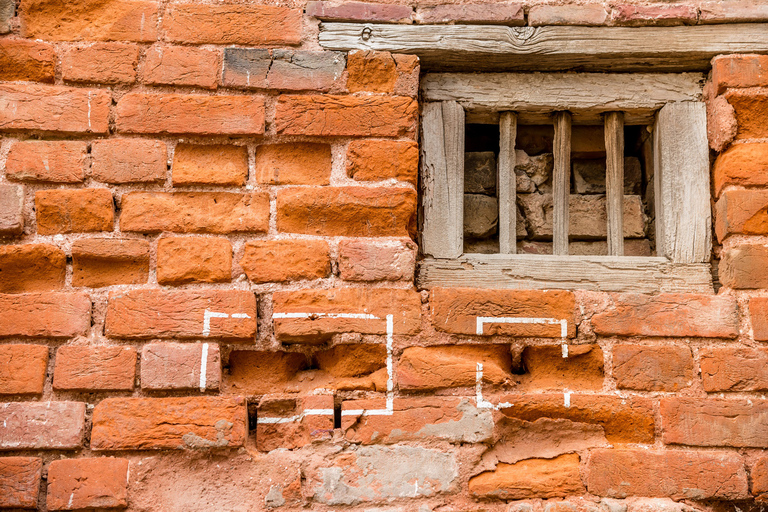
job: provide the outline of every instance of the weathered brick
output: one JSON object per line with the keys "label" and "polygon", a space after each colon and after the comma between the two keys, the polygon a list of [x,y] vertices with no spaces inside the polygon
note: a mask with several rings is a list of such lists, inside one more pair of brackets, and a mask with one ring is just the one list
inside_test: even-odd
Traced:
{"label": "weathered brick", "polygon": [[157,39],[158,6],[156,1],[113,0],[108,3],[98,0],[82,0],[75,4],[63,3],[56,0],[23,0],[20,7],[20,14],[23,36],[30,38],[60,41],[75,41],[79,40],[104,41],[124,40],[143,42],[150,42]]}
{"label": "weathered brick", "polygon": [[603,388],[604,374],[604,358],[602,349],[597,345],[572,345],[567,348],[567,357],[563,356],[563,347],[559,345],[529,346],[524,349],[522,355],[522,366],[527,372],[520,376],[520,384],[518,389],[535,390],[599,390]]}
{"label": "weathered brick", "polygon": [[719,23],[756,22],[768,20],[768,5],[759,0],[732,0],[727,2],[717,1],[704,2],[700,4],[700,13],[699,17],[700,23]]}
{"label": "weathered brick", "polygon": [[1,457],[0,462],[0,508],[37,508],[37,504],[42,470],[42,462],[40,458],[34,457]]}
{"label": "weathered brick", "polygon": [[743,460],[737,453],[720,453],[681,451],[676,450],[654,451],[639,449],[632,450],[626,449],[614,450],[600,449],[592,452],[587,463],[586,479],[588,491],[593,494],[615,498],[625,498],[631,496],[669,497],[675,500],[688,499],[700,500],[705,499],[734,500],[748,498],[747,478]]}
{"label": "weathered brick", "polygon": [[15,0],[0,0],[0,34],[5,34],[11,32],[10,22],[11,18],[15,17],[16,4]]}
{"label": "weathered brick", "polygon": [[0,84],[0,129],[5,130],[34,130],[76,133],[108,133],[109,106],[111,101],[110,93],[104,90],[73,88],[60,86],[28,84]]}
{"label": "weathered brick", "polygon": [[11,146],[6,163],[6,174],[11,179],[49,182],[68,183],[82,182],[84,178],[84,172],[87,153],[87,143],[79,141],[18,141]]}
{"label": "weathered brick", "polygon": [[232,233],[239,232],[262,233],[267,231],[269,218],[269,198],[267,193],[262,192],[246,194],[219,192],[164,193],[156,192],[132,192],[122,196],[122,209],[120,224],[122,230],[149,233],[165,231],[188,233]]}
{"label": "weathered brick", "polygon": [[601,4],[587,4],[583,5],[534,5],[529,9],[528,18],[528,24],[532,26],[565,25],[599,26],[607,24],[608,13],[605,7]]}
{"label": "weathered brick", "polygon": [[221,366],[219,345],[215,343],[190,344],[168,343],[152,343],[146,345],[142,348],[141,361],[141,388],[147,390],[185,390],[198,389],[202,391],[219,389],[221,380]]}
{"label": "weathered brick", "polygon": [[107,239],[92,238],[76,240],[72,245],[73,268],[72,281],[72,286],[101,287],[120,284],[142,284],[147,282],[149,273],[149,242],[145,240],[123,239]]}
{"label": "weathered brick", "polygon": [[[333,410],[334,406],[334,397],[330,395],[311,395],[300,398],[268,398],[260,400],[257,412],[257,421],[256,444],[258,449],[262,451],[270,451],[278,448],[289,449],[296,449],[307,445],[314,441],[330,440],[333,434],[334,424]],[[295,416],[300,416],[296,421],[274,422],[275,419],[283,419]],[[323,411],[322,414],[303,415],[308,410]]]}
{"label": "weathered brick", "polygon": [[345,240],[339,243],[339,255],[338,259],[339,275],[342,279],[352,281],[387,281],[413,280],[415,271],[416,246],[411,240],[395,240],[379,242],[372,242],[356,240]]}
{"label": "weathered brick", "polygon": [[78,293],[50,293],[8,294],[0,294],[0,311],[5,312],[0,317],[0,336],[59,337],[67,338],[85,334],[91,325],[91,302],[87,295]]}
{"label": "weathered brick", "polygon": [[705,348],[700,350],[700,360],[702,383],[705,390],[709,392],[728,391],[763,391],[768,390],[768,374],[764,371],[768,363],[768,349],[757,348],[725,347],[716,348]]}
{"label": "weathered brick", "polygon": [[91,174],[95,180],[113,184],[155,182],[164,180],[166,175],[167,149],[165,142],[138,139],[117,138],[113,139],[97,140],[92,143],[91,150],[92,163]]}
{"label": "weathered brick", "polygon": [[113,84],[128,84],[136,82],[136,69],[139,58],[139,46],[115,43],[99,43],[89,46],[67,48],[62,56],[62,76],[65,81],[86,83],[91,82]]}
{"label": "weathered brick", "polygon": [[739,55],[717,56],[712,61],[712,79],[717,95],[721,94],[728,88],[740,88],[747,87],[768,86],[768,56],[762,55],[751,55]]}
{"label": "weathered brick", "polygon": [[477,381],[477,373],[478,363],[483,365],[483,380],[486,384],[499,385],[512,380],[512,357],[508,345],[446,345],[444,346],[418,347],[406,347],[399,358],[397,369],[397,381],[399,389],[404,390],[420,391],[453,387],[474,387]]}
{"label": "weathered brick", "polygon": [[241,398],[209,397],[185,397],[181,398],[107,398],[95,406],[93,413],[93,424],[90,447],[94,450],[119,450],[134,449],[138,450],[196,448],[230,448],[242,446],[247,432],[245,401]]}
{"label": "weathered brick", "polygon": [[19,293],[44,291],[60,289],[64,286],[66,270],[66,257],[63,251],[54,246],[47,244],[27,244],[23,245],[6,245],[0,246],[0,274],[2,278],[0,282],[0,293]]}
{"label": "weathered brick", "polygon": [[721,152],[735,139],[738,128],[734,109],[724,96],[714,96],[706,93],[711,87],[711,81],[705,88],[705,98],[707,118],[707,136],[710,148],[717,152]]}
{"label": "weathered brick", "polygon": [[20,39],[1,39],[0,44],[0,80],[7,81],[35,81],[49,83],[54,83],[54,69],[56,57],[53,46],[45,43]]}
{"label": "weathered brick", "polygon": [[57,390],[106,391],[132,390],[134,386],[136,359],[136,351],[134,347],[114,346],[63,346],[57,349],[53,383],[53,388]]}
{"label": "weathered brick", "polygon": [[586,491],[581,479],[579,469],[580,457],[576,454],[565,454],[551,460],[545,459],[528,459],[512,464],[499,463],[494,471],[487,471],[471,478],[468,485],[470,494],[475,498],[484,499],[501,499],[508,500],[534,498],[541,498],[545,499],[579,495]]}
{"label": "weathered brick", "polygon": [[750,88],[748,89],[732,89],[726,92],[725,96],[729,103],[733,106],[737,122],[738,127],[736,139],[764,138],[768,137],[768,123],[765,122],[768,117],[768,88]]}
{"label": "weathered brick", "polygon": [[495,4],[445,4],[422,8],[417,11],[415,19],[417,23],[430,24],[458,23],[463,24],[496,24],[512,26],[520,26],[525,25],[525,15],[522,3],[497,3]]}
{"label": "weathered brick", "polygon": [[763,434],[768,426],[768,405],[762,401],[742,400],[679,398],[662,398],[660,408],[663,425],[663,441],[667,444],[680,444],[698,446],[718,446],[767,448],[768,438]]}
{"label": "weathered brick", "polygon": [[41,345],[12,344],[10,345],[0,345],[0,395],[31,394],[41,395],[45,384],[48,359],[48,347]]}
{"label": "weathered brick", "polygon": [[255,157],[255,172],[256,178],[259,183],[275,185],[329,185],[332,164],[331,147],[327,144],[293,142],[292,143],[263,145],[257,147]]}
{"label": "weathered brick", "polygon": [[347,87],[350,92],[370,92],[393,93],[398,74],[395,60],[390,52],[381,52],[369,50],[363,51],[359,50],[350,52],[348,56],[347,67],[348,74]]}
{"label": "weathered brick", "polygon": [[246,146],[224,145],[202,145],[180,144],[175,147],[173,162],[172,177],[174,186],[183,185],[221,185],[240,186],[244,185],[248,174],[248,152]]}
{"label": "weathered brick", "polygon": [[306,14],[322,20],[337,21],[389,22],[410,22],[412,15],[412,8],[405,5],[396,5],[379,3],[357,2],[346,2],[339,5],[334,5],[330,2],[324,1],[309,1],[306,6]]}
{"label": "weathered brick", "polygon": [[413,136],[417,125],[418,111],[417,102],[412,98],[396,96],[284,95],[278,98],[275,126],[278,134],[293,135],[388,137]]}
{"label": "weathered brick", "polygon": [[758,341],[768,341],[768,298],[758,297],[752,297],[749,302],[749,313],[753,329],[754,339]]}
{"label": "weathered brick", "polygon": [[194,282],[227,282],[231,280],[232,268],[232,249],[230,241],[224,238],[184,237],[169,237],[160,239],[157,246],[157,279],[159,284],[180,284]]}
{"label": "weathered brick", "polygon": [[397,188],[335,187],[305,187],[279,190],[277,194],[277,229],[281,232],[331,236],[370,237],[390,236],[397,237],[414,237],[416,228],[416,193],[411,189]]}
{"label": "weathered brick", "polygon": [[614,6],[611,15],[611,20],[614,24],[630,26],[642,26],[647,25],[664,26],[681,25],[685,24],[690,25],[696,23],[698,15],[696,6],[692,5],[618,5]]}
{"label": "weathered brick", "polygon": [[259,135],[264,133],[265,121],[265,113],[264,98],[251,95],[246,96],[161,94],[130,92],[122,97],[118,102],[116,123],[117,131],[125,133],[158,134],[229,135]]}
{"label": "weathered brick", "polygon": [[653,391],[663,391],[674,392],[691,385],[694,377],[693,359],[690,348],[686,346],[615,345],[613,355],[613,374],[619,388]]}
{"label": "weathered brick", "polygon": [[292,45],[299,44],[301,39],[302,10],[269,5],[221,4],[196,4],[188,3],[172,5],[168,8],[163,21],[163,26],[169,39],[175,42],[198,44],[283,45]]}
{"label": "weathered brick", "polygon": [[270,50],[266,49],[244,48],[224,48],[222,84],[227,87],[267,89],[267,78],[272,62],[272,56]]}
{"label": "weathered brick", "polygon": [[24,190],[22,186],[10,184],[0,184],[0,235],[16,235],[22,233],[24,226],[23,208],[24,204]]}
{"label": "weathered brick", "polygon": [[197,48],[176,46],[178,47],[154,47],[148,50],[144,67],[144,82],[149,84],[160,85],[189,86],[196,86],[204,88],[213,89],[217,88],[220,65],[220,52]]}
{"label": "weathered brick", "polygon": [[331,266],[328,243],[323,240],[254,240],[246,243],[243,257],[239,263],[251,282],[258,283],[292,281],[324,278],[330,276]]}
{"label": "weathered brick", "polygon": [[277,49],[273,50],[242,48],[225,48],[224,59],[223,84],[229,87],[256,89],[288,90],[293,91],[306,90],[327,91],[337,84],[344,72],[346,59],[344,53],[325,51],[321,52],[297,51]]}
{"label": "weathered brick", "polygon": [[365,140],[351,141],[347,151],[347,175],[359,181],[378,181],[390,179],[394,179],[411,183],[415,186],[417,182],[419,155],[418,146],[415,142],[407,141]]}
{"label": "weathered brick", "polygon": [[[246,291],[228,290],[193,290],[179,291],[145,290],[131,290],[124,292],[111,292],[109,297],[106,318],[105,333],[109,336],[124,338],[201,338],[209,337],[231,339],[251,339],[256,333],[256,300],[254,294]],[[226,314],[228,317],[211,316],[206,323],[206,311],[219,314]]]}
{"label": "weathered brick", "polygon": [[114,206],[111,190],[103,188],[68,190],[59,189],[38,191],[35,195],[35,202],[37,226],[37,232],[42,235],[62,233],[108,231],[113,231],[114,213]]}
{"label": "weathered brick", "polygon": [[768,273],[766,269],[768,265],[768,247],[760,245],[736,245],[723,250],[721,254],[721,260],[718,268],[720,281],[723,286],[736,289],[757,289],[768,288]]}
{"label": "weathered brick", "polygon": [[[393,334],[414,334],[419,330],[421,301],[418,293],[411,289],[361,288],[339,288],[337,289],[314,289],[278,292],[273,293],[273,309],[275,333],[279,339],[307,343],[322,343],[334,334],[343,333],[386,334],[386,315],[393,315]],[[365,314],[377,317],[377,319],[339,318],[311,315],[340,314]],[[280,318],[279,316],[287,313],[307,313],[311,316],[307,318]]]}
{"label": "weathered brick", "polygon": [[751,491],[753,495],[759,496],[762,501],[764,501],[768,492],[768,457],[764,456],[754,464],[751,471],[752,487]]}
{"label": "weathered brick", "polygon": [[768,234],[768,214],[766,210],[768,206],[768,191],[762,190],[726,190],[715,205],[715,230],[718,240],[722,242],[727,236],[734,234],[759,235]]}
{"label": "weathered brick", "polygon": [[45,449],[81,449],[85,427],[85,403],[60,401],[58,402],[12,402],[0,403],[0,450]]}
{"label": "weathered brick", "polygon": [[388,375],[386,364],[386,357],[387,351],[384,344],[355,343],[336,345],[332,348],[314,353],[313,360],[318,369],[331,377],[331,383],[325,387],[343,390],[351,390],[364,389],[374,391],[386,391]]}
{"label": "weathered brick", "polygon": [[696,295],[692,294],[664,294],[653,296],[638,294],[616,294],[613,307],[592,316],[592,324],[596,333],[601,335],[699,337],[730,338],[736,337],[739,332],[738,310],[736,300],[729,296]]}
{"label": "weathered brick", "polygon": [[756,186],[763,187],[768,186],[768,143],[758,143],[738,144],[733,146],[718,156],[715,162],[713,173],[715,192],[718,197],[725,185]]}
{"label": "weathered brick", "polygon": [[295,352],[277,352],[243,351],[234,350],[229,355],[229,372],[224,377],[224,389],[228,394],[253,395],[259,395],[297,391],[295,380],[297,374],[308,367],[308,360],[304,354]]}
{"label": "weathered brick", "polygon": [[485,336],[496,335],[550,337],[557,338],[561,337],[561,320],[567,320],[567,336],[572,337],[576,334],[575,315],[575,298],[572,292],[558,291],[547,291],[495,290],[460,288],[435,288],[430,293],[430,309],[434,326],[440,330],[457,334],[473,335],[478,334],[478,317],[520,317],[553,319],[559,323],[547,324],[516,324],[485,322],[480,333]]}
{"label": "weathered brick", "polygon": [[48,477],[47,506],[49,510],[69,510],[125,508],[128,504],[127,491],[128,483],[129,461],[123,458],[88,458],[57,460],[52,461],[48,468]]}

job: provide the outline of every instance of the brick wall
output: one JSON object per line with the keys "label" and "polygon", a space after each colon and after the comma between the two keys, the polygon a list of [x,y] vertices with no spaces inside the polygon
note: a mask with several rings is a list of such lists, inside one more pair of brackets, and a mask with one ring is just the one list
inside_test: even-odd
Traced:
{"label": "brick wall", "polygon": [[[746,0],[689,4],[499,4],[492,9],[477,5],[325,3],[193,3],[141,0],[0,0],[0,229],[0,508],[67,510],[128,508],[137,511],[351,510],[601,512],[761,510],[760,499],[768,499],[768,348],[768,273],[768,57],[724,55],[715,59],[706,91],[720,288],[716,295],[642,295],[567,291],[417,290],[413,284],[417,257],[418,61],[414,56],[319,51],[318,19],[418,23],[479,22],[512,25],[665,25],[768,20],[766,5]],[[561,343],[561,325],[488,325],[477,335],[477,316],[553,317],[566,320],[566,344]]]}

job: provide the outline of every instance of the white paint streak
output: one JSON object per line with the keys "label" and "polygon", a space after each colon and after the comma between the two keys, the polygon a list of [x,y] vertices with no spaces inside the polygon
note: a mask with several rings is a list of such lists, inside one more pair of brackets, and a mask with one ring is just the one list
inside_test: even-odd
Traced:
{"label": "white paint streak", "polygon": [[200,391],[204,392],[206,388],[207,369],[208,347],[209,349],[208,343],[203,343],[202,348],[200,368],[200,378],[199,383]]}
{"label": "white paint streak", "polygon": [[562,357],[564,358],[568,358],[569,353],[568,346],[566,343],[563,343],[562,346]]}
{"label": "white paint streak", "polygon": [[211,318],[227,318],[246,319],[251,318],[248,314],[242,313],[235,313],[231,314],[220,312],[216,312],[206,309],[204,312],[204,316],[203,335],[207,337],[210,335],[210,322]]}
{"label": "white paint streak", "polygon": [[569,408],[571,404],[570,400],[571,394],[571,392],[565,391],[564,394],[564,406],[567,408]]}
{"label": "white paint streak", "polygon": [[91,112],[92,108],[91,103],[91,94],[92,94],[89,90],[88,95],[88,103],[87,105],[88,109],[87,116],[88,122],[88,126],[89,132],[91,129]]}
{"label": "white paint streak", "polygon": [[484,324],[489,323],[520,324],[546,324],[550,325],[559,324],[561,327],[561,338],[565,339],[567,337],[568,327],[567,319],[545,318],[511,317],[476,317],[476,335],[483,335],[484,331]]}
{"label": "white paint streak", "polygon": [[491,402],[484,400],[482,393],[483,363],[478,362],[476,365],[476,382],[475,386],[476,396],[476,407],[479,409],[494,409],[498,410],[502,408],[512,407],[514,405],[506,401],[497,405],[493,405]]}

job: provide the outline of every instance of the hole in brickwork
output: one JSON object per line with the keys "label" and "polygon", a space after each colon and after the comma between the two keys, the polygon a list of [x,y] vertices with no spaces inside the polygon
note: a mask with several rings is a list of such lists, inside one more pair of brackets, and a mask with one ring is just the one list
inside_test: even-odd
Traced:
{"label": "hole in brickwork", "polygon": [[255,436],[257,428],[257,414],[258,404],[254,401],[248,401],[247,405],[248,425],[249,435]]}
{"label": "hole in brickwork", "polygon": [[334,429],[338,429],[341,428],[342,406],[341,402],[338,402],[334,404]]}

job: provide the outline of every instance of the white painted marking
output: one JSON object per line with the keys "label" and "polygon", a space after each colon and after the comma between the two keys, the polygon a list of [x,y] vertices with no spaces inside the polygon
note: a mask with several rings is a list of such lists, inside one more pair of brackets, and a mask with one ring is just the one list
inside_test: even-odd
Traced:
{"label": "white painted marking", "polygon": [[206,388],[206,383],[208,348],[209,348],[208,343],[203,343],[202,346],[199,386],[201,392],[204,392]]}
{"label": "white painted marking", "polygon": [[562,357],[564,358],[568,358],[569,353],[568,346],[566,343],[563,343],[562,346]]}
{"label": "white painted marking", "polygon": [[565,339],[567,336],[567,332],[568,328],[567,319],[545,318],[510,317],[509,317],[476,317],[476,335],[482,335],[484,331],[484,324],[489,323],[523,324],[550,324],[548,325],[559,324],[561,327],[561,338]]}
{"label": "white painted marking", "polygon": [[229,314],[221,312],[216,312],[206,309],[204,312],[204,316],[203,335],[207,337],[210,335],[210,322],[211,318],[227,318],[246,319],[251,318],[248,314],[242,313],[237,313]]}
{"label": "white painted marking", "polygon": [[305,416],[318,415],[328,415],[332,416],[334,413],[334,409],[307,409],[301,414],[289,417],[275,417],[257,418],[257,423],[268,424],[277,424],[288,423],[302,420]]}
{"label": "white painted marking", "polygon": [[484,408],[489,409],[487,408],[498,410],[502,408],[512,407],[514,405],[506,401],[497,405],[493,405],[491,402],[484,400],[482,393],[483,364],[478,362],[476,365],[476,382],[475,386],[476,394],[476,407],[479,409]]}
{"label": "white painted marking", "polygon": [[234,313],[230,315],[232,319],[233,318],[242,319],[251,318],[250,316],[244,313]]}
{"label": "white painted marking", "polygon": [[274,313],[272,318],[285,319],[296,319],[327,318],[363,319],[370,320],[379,320],[382,319],[370,314],[356,313]]}
{"label": "white painted marking", "polygon": [[92,94],[89,90],[88,95],[88,113],[87,111],[88,126],[89,132],[91,129],[91,112],[92,108],[91,105],[91,94]]}
{"label": "white painted marking", "polygon": [[564,394],[564,406],[567,408],[569,408],[571,404],[570,399],[572,393],[567,391],[565,391]]}

